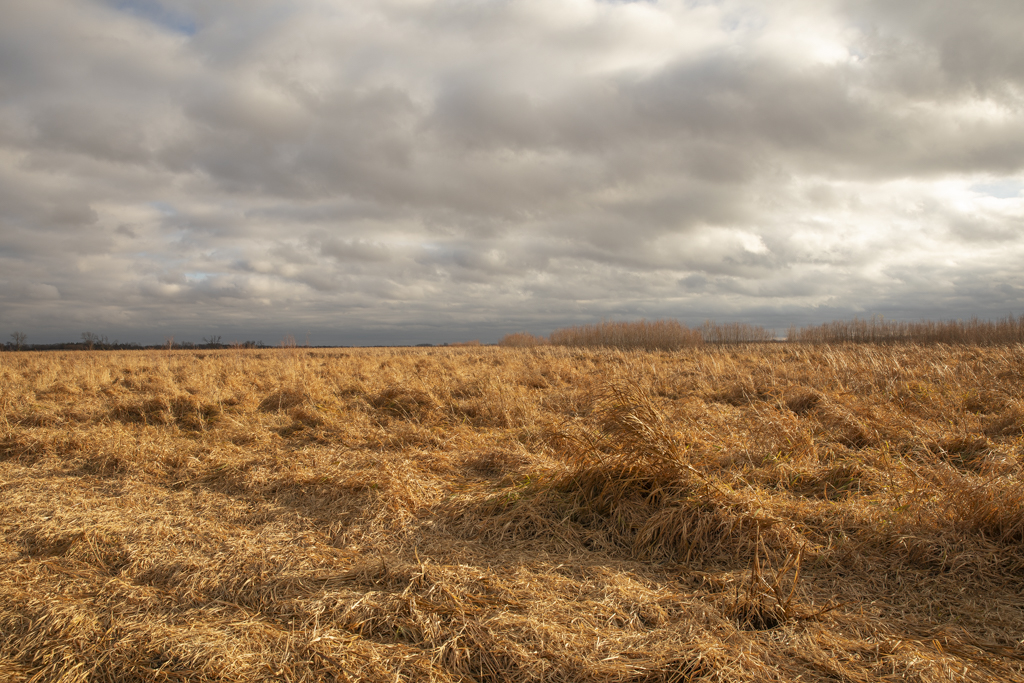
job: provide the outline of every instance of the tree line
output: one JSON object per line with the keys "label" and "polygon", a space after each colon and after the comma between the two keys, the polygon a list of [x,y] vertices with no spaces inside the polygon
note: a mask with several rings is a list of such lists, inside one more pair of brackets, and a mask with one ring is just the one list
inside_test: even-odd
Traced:
{"label": "tree line", "polygon": [[168,337],[163,344],[144,345],[134,342],[110,341],[107,336],[87,331],[82,333],[79,341],[42,344],[30,344],[25,333],[17,331],[10,334],[10,340],[0,347],[5,351],[19,351],[30,350],[34,351],[99,350],[134,350],[177,349],[184,350],[241,348],[248,349],[260,349],[269,348],[261,341],[250,340],[244,341],[223,342],[221,335],[213,335],[203,338],[202,342],[182,341],[175,341],[173,337]]}
{"label": "tree line", "polygon": [[506,335],[498,345],[514,347],[531,347],[543,345],[655,350],[671,350],[707,344],[712,345],[762,343],[780,341],[795,343],[837,344],[853,343],[890,344],[896,343],[992,345],[1024,343],[1024,315],[1017,317],[1011,316],[995,320],[979,319],[911,322],[886,320],[880,316],[864,319],[857,318],[801,327],[791,326],[784,339],[776,339],[774,332],[764,327],[743,323],[718,323],[708,321],[698,328],[690,328],[676,320],[609,322],[563,328],[554,331],[547,337],[537,336],[525,331]]}

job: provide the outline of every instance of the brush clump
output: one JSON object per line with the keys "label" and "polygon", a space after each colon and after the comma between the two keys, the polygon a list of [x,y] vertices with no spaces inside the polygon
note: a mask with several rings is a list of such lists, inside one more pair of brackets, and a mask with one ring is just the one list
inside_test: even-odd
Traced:
{"label": "brush clump", "polygon": [[695,454],[689,452],[682,433],[669,422],[648,390],[635,381],[626,380],[604,386],[594,399],[595,408],[589,422],[570,424],[551,434],[552,447],[569,468],[549,486],[564,497],[565,518],[609,536],[612,542],[641,557],[689,561],[695,553],[707,553],[727,542],[743,525],[741,517],[731,514],[733,500],[727,488],[717,485],[690,463]]}

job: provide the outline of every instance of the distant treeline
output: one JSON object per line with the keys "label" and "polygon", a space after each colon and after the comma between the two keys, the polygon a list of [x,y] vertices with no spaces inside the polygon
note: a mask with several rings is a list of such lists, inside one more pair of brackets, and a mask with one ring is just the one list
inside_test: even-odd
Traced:
{"label": "distant treeline", "polygon": [[895,343],[899,342],[991,345],[1002,344],[1024,343],[1024,315],[1016,318],[1012,316],[996,320],[982,320],[975,317],[966,321],[959,320],[906,322],[886,320],[878,316],[867,319],[855,319],[848,321],[835,321],[817,326],[791,327],[786,335],[789,341],[809,343]]}
{"label": "distant treeline", "polygon": [[[762,343],[777,341],[773,331],[762,326],[743,323],[718,323],[709,320],[697,328],[690,328],[675,319],[651,321],[608,322],[557,329],[547,337],[537,336],[525,331],[505,335],[497,345],[508,347],[533,347],[547,345],[569,347],[596,347],[667,351],[707,344],[712,345]],[[993,320],[982,319],[908,322],[886,320],[880,317],[831,322],[819,325],[789,328],[785,341],[797,343],[860,343],[883,344],[897,343],[994,345],[1024,343],[1024,315]],[[219,337],[212,337],[200,343],[168,341],[164,344],[147,346],[134,343],[108,342],[105,337],[83,332],[83,341],[48,344],[28,344],[24,334],[14,333],[10,342],[0,346],[0,350],[66,351],[70,350],[225,349],[233,348],[254,349],[271,348],[260,341],[222,343]],[[443,345],[446,346],[482,346],[479,340]],[[296,345],[292,337],[281,345],[292,347]]]}
{"label": "distant treeline", "polygon": [[655,350],[674,350],[706,344],[734,344],[768,342],[774,340],[774,333],[765,327],[743,323],[727,323],[723,324],[707,321],[699,328],[689,328],[676,320],[662,320],[650,321],[643,320],[631,322],[606,322],[590,325],[577,326],[556,330],[547,338],[536,336],[524,331],[507,335],[498,343],[502,346],[530,347],[543,345]]}
{"label": "distant treeline", "polygon": [[[718,323],[708,321],[698,328],[689,328],[675,320],[659,320],[651,322],[643,320],[631,322],[605,322],[556,330],[547,338],[522,332],[507,335],[499,342],[499,346],[518,347],[533,347],[542,345],[657,350],[674,350],[706,344],[744,344],[776,341],[774,333],[765,327],[743,323]],[[831,322],[821,325],[789,328],[786,341],[800,343],[875,343],[970,344],[987,345],[1024,343],[1024,317],[1009,317],[997,320],[939,321],[904,322],[884,320],[880,317]]]}
{"label": "distant treeline", "polygon": [[102,350],[168,350],[225,349],[233,348],[260,349],[270,348],[261,342],[253,341],[230,343],[209,343],[177,342],[154,345],[143,345],[133,342],[129,343],[101,341],[97,342],[66,342],[47,344],[36,344],[8,342],[0,346],[0,350],[9,351],[79,351]]}
{"label": "distant treeline", "polygon": [[554,331],[549,338],[549,343],[556,346],[595,347],[609,347],[629,349],[672,350],[701,343],[700,331],[689,329],[676,320],[660,320],[649,322],[641,320],[636,322],[603,322],[599,324],[570,327]]}

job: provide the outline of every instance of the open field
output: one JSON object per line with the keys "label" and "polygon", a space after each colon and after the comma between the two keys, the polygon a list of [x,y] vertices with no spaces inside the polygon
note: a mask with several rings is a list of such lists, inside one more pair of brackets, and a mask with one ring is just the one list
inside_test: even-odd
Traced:
{"label": "open field", "polygon": [[1024,347],[769,344],[636,353],[556,347],[314,351],[304,349],[0,354],[0,681],[330,680],[371,681],[1024,681]]}

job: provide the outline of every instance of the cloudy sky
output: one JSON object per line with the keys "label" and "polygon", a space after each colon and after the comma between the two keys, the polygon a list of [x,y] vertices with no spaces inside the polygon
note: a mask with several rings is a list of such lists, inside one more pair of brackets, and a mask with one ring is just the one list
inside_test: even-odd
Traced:
{"label": "cloudy sky", "polygon": [[22,330],[32,342],[75,340],[85,331],[145,343],[217,336],[277,343],[285,333],[314,344],[454,342],[612,319],[742,320],[777,327],[874,314],[907,319],[1024,315],[1024,6],[1019,1],[756,0],[0,0],[0,335]]}

